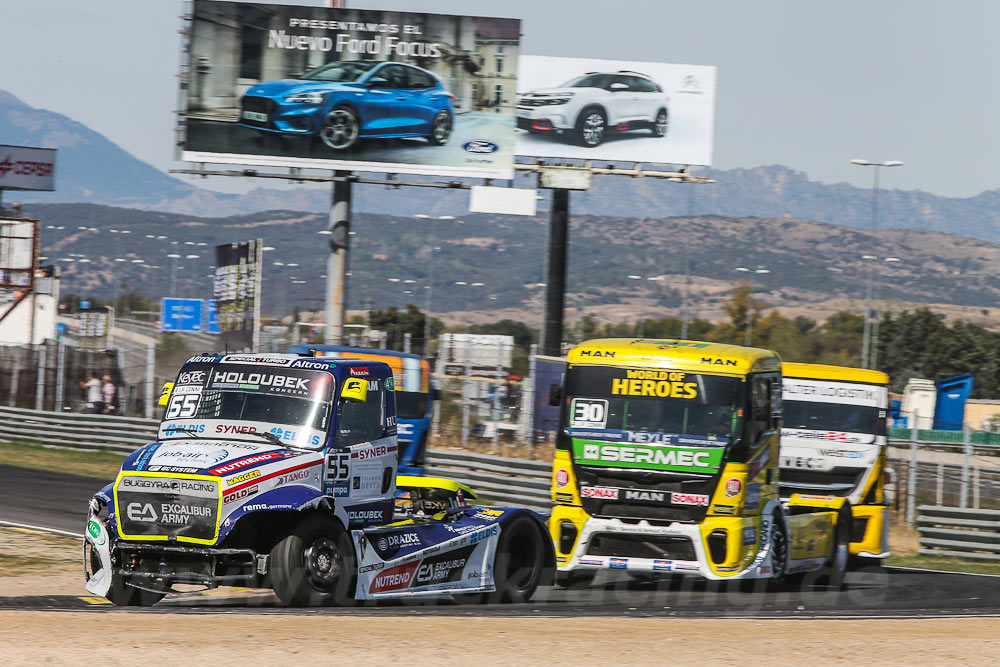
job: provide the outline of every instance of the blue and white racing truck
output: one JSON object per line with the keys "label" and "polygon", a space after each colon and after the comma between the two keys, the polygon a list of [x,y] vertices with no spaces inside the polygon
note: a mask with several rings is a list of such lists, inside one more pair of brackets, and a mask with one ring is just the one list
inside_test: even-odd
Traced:
{"label": "blue and white racing truck", "polygon": [[393,372],[383,362],[273,354],[207,354],[190,358],[160,399],[167,405],[156,440],[127,456],[115,481],[96,493],[90,503],[84,546],[86,589],[119,605],[153,605],[178,584],[272,588],[282,602],[291,605],[341,604],[365,599],[448,594],[462,602],[526,602],[554,568],[554,553],[541,517],[526,509],[483,507],[466,504],[476,496],[465,486],[446,480],[397,477],[397,428]]}

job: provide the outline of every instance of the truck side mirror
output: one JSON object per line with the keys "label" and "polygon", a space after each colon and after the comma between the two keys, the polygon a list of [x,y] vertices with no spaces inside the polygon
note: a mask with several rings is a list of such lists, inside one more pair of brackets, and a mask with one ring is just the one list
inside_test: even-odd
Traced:
{"label": "truck side mirror", "polygon": [[558,407],[562,401],[562,386],[557,384],[551,384],[549,391],[549,396],[548,405],[554,407]]}
{"label": "truck side mirror", "polygon": [[175,384],[174,382],[166,382],[163,387],[160,395],[158,401],[158,405],[163,406],[167,405],[171,394]]}
{"label": "truck side mirror", "polygon": [[353,378],[348,378],[344,383],[340,394],[343,399],[354,402],[366,402],[367,394],[367,381],[363,379]]}

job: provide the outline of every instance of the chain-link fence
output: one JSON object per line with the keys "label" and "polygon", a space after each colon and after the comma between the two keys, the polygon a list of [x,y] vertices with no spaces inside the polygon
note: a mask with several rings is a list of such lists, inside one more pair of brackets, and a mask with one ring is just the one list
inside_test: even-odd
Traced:
{"label": "chain-link fence", "polygon": [[92,373],[98,377],[108,376],[119,389],[123,384],[123,376],[117,352],[80,348],[50,340],[42,344],[0,347],[0,405],[33,409],[81,411],[86,409],[86,390],[79,385]]}

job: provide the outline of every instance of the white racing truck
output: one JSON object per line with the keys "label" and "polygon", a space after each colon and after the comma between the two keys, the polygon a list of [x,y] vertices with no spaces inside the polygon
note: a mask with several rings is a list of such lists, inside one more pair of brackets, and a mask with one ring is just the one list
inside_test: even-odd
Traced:
{"label": "white racing truck", "polygon": [[784,499],[796,493],[846,498],[852,513],[850,553],[856,559],[883,559],[889,556],[888,534],[889,520],[885,488],[886,480],[886,433],[889,377],[880,371],[824,365],[785,362],[782,367],[784,411],[780,453],[780,492]]}

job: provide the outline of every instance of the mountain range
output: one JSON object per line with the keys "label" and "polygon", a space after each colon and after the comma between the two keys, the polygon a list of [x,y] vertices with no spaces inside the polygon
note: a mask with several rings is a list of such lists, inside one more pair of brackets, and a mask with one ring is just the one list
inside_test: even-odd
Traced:
{"label": "mountain range", "polygon": [[[330,205],[328,187],[257,188],[243,195],[224,194],[208,190],[162,172],[128,153],[104,136],[60,113],[31,107],[9,92],[0,91],[0,144],[38,146],[59,149],[57,160],[57,190],[53,193],[18,193],[17,200],[36,203],[84,202],[191,215],[232,216],[268,210],[293,210],[321,213]],[[825,184],[810,180],[805,173],[777,165],[725,170],[700,169],[696,173],[713,178],[718,182],[688,190],[686,186],[649,178],[596,177],[592,191],[572,194],[572,213],[637,219],[713,215],[729,217],[792,218],[860,228],[870,227],[871,190],[844,184]],[[953,233],[990,241],[1000,241],[1000,189],[965,198],[948,198],[921,191],[886,189],[880,195],[879,221],[882,229],[914,229]],[[467,210],[467,192],[426,188],[389,189],[375,185],[359,185],[354,188],[354,210],[391,215],[459,215]],[[521,174],[515,184],[530,187],[533,178]]]}

